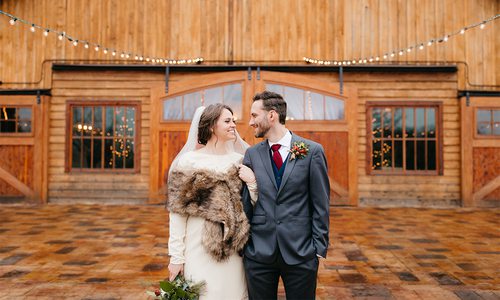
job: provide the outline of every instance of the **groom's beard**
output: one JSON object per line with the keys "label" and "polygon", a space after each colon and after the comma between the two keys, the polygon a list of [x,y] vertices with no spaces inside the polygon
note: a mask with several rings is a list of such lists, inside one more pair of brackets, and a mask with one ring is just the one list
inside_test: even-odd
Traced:
{"label": "groom's beard", "polygon": [[264,138],[269,131],[270,130],[270,126],[266,119],[265,121],[264,121],[259,124],[256,125],[258,125],[256,129],[255,136],[257,138]]}

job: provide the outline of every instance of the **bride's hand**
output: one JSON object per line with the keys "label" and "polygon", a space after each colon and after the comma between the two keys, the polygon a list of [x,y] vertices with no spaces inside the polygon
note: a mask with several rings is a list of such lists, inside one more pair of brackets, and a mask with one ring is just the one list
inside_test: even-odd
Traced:
{"label": "bride's hand", "polygon": [[174,280],[177,276],[179,274],[183,274],[183,272],[184,264],[174,264],[170,263],[168,267],[169,273],[169,279],[170,281]]}
{"label": "bride's hand", "polygon": [[248,167],[242,164],[240,164],[239,167],[239,176],[241,180],[248,184],[253,183],[257,180],[256,179],[253,171]]}

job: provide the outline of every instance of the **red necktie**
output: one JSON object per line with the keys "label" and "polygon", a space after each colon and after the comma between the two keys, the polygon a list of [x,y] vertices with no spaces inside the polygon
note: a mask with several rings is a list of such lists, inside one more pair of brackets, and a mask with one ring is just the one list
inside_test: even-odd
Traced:
{"label": "red necktie", "polygon": [[271,146],[272,152],[273,150],[273,156],[272,154],[273,160],[278,169],[278,171],[281,167],[283,163],[282,157],[280,154],[279,150],[281,146],[280,144],[275,144]]}

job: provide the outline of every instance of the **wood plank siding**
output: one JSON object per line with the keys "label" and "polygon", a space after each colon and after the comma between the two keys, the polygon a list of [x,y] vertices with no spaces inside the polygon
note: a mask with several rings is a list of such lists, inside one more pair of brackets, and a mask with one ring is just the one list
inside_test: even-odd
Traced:
{"label": "wood plank siding", "polygon": [[[500,3],[495,0],[470,1],[466,0],[413,0],[395,1],[357,0],[353,1],[333,0],[310,1],[306,0],[219,0],[215,1],[183,0],[147,1],[58,1],[54,0],[24,1],[5,0],[0,2],[0,9],[34,23],[70,34],[78,38],[152,57],[184,58],[203,57],[207,63],[260,63],[303,64],[302,57],[336,60],[351,59],[381,54],[435,38],[440,38],[465,26],[479,22],[498,13]],[[2,88],[50,87],[50,69],[46,67],[53,60],[78,61],[113,60],[112,56],[84,48],[81,43],[77,48],[67,41],[61,42],[52,34],[45,38],[39,30],[33,34],[27,25],[19,24],[11,26],[3,15],[0,19],[0,60],[4,66],[0,70]],[[476,28],[442,43],[401,56],[397,55],[391,61],[402,63],[422,62],[431,63],[457,63],[463,72],[460,78],[460,90],[480,85],[499,86],[500,80],[499,61],[500,25],[495,20],[482,29]]]}

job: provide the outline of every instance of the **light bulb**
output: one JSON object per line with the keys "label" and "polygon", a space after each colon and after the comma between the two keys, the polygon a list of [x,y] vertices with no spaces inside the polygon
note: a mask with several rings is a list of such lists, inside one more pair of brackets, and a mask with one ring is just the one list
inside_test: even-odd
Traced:
{"label": "light bulb", "polygon": [[392,57],[396,56],[395,55],[394,51],[393,54],[392,52],[390,56]]}
{"label": "light bulb", "polygon": [[430,40],[427,44],[427,46],[431,46],[433,44],[433,40]]}
{"label": "light bulb", "polygon": [[31,32],[35,32],[36,29],[34,24],[32,24],[30,30]]}
{"label": "light bulb", "polygon": [[446,35],[443,39],[444,42],[447,42],[448,40],[448,35]]}
{"label": "light bulb", "polygon": [[58,37],[59,40],[62,40],[64,36],[64,33],[61,33]]}
{"label": "light bulb", "polygon": [[381,60],[380,59],[378,56],[374,59],[377,61]]}
{"label": "light bulb", "polygon": [[11,18],[9,22],[10,24],[11,25],[15,25],[17,20],[16,18],[12,18],[12,20]]}
{"label": "light bulb", "polygon": [[116,55],[116,51],[114,49],[112,52],[112,56],[115,56]]}
{"label": "light bulb", "polygon": [[103,51],[104,54],[107,54],[108,53],[108,49],[106,47]]}
{"label": "light bulb", "polygon": [[464,28],[460,30],[460,34],[464,35],[463,34],[465,33],[466,29]]}
{"label": "light bulb", "polygon": [[94,49],[96,50],[94,51],[99,51],[99,45],[96,45]]}
{"label": "light bulb", "polygon": [[419,49],[422,50],[424,49],[424,45],[422,44],[420,44]]}
{"label": "light bulb", "polygon": [[45,37],[47,37],[49,33],[49,32],[48,28],[47,30],[45,30],[43,34],[44,34]]}
{"label": "light bulb", "polygon": [[400,57],[402,55],[403,55],[404,52],[401,50],[399,52]]}
{"label": "light bulb", "polygon": [[481,22],[480,29],[484,29],[485,27],[485,23],[483,22],[482,24]]}
{"label": "light bulb", "polygon": [[411,52],[412,50],[411,46],[410,48],[407,49],[407,52]]}
{"label": "light bulb", "polygon": [[78,44],[78,40],[74,40],[76,41],[73,41],[73,46],[75,46],[75,48]]}
{"label": "light bulb", "polygon": [[87,49],[89,48],[89,43],[85,43],[84,48]]}

